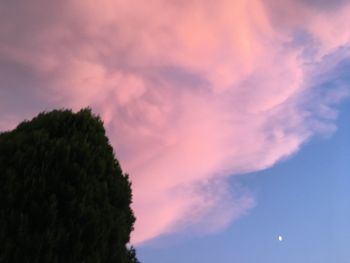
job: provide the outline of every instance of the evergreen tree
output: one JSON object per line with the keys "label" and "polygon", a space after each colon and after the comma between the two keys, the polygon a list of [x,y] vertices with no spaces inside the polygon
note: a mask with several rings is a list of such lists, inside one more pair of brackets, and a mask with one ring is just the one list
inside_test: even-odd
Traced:
{"label": "evergreen tree", "polygon": [[135,256],[135,250],[126,248],[135,218],[130,207],[132,194],[130,182],[127,175],[123,173],[106,136],[102,121],[91,113],[90,109],[84,109],[76,113],[66,110],[57,110],[47,113],[42,113],[32,120],[23,122],[12,131],[0,133],[0,262],[11,262],[15,263],[32,262],[68,263],[95,262],[133,263],[138,262]]}

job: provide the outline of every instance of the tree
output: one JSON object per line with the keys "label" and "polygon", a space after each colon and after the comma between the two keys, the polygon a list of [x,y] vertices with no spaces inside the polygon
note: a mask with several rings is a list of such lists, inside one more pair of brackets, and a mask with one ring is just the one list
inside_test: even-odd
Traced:
{"label": "tree", "polygon": [[138,262],[135,256],[135,250],[126,248],[135,219],[130,207],[132,194],[128,175],[123,173],[106,136],[102,121],[91,113],[90,109],[84,109],[76,113],[66,110],[58,110],[40,114],[32,120],[23,122],[12,131],[0,133],[0,262],[75,262],[102,262],[129,263]]}

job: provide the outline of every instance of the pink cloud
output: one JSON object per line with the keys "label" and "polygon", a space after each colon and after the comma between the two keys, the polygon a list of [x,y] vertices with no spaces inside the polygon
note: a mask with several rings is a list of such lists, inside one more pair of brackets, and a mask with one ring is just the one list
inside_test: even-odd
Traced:
{"label": "pink cloud", "polygon": [[[34,91],[30,96],[39,110],[55,107],[70,107],[77,109],[89,105],[102,116],[112,143],[124,169],[131,175],[134,191],[134,208],[137,219],[132,241],[138,243],[191,226],[204,226],[209,232],[221,229],[254,206],[254,198],[247,192],[227,186],[226,177],[264,169],[296,152],[305,141],[318,131],[334,131],[332,121],[337,116],[332,108],[334,101],[347,95],[348,89],[343,87],[317,99],[309,97],[317,93],[316,84],[321,79],[319,72],[331,72],[341,59],[347,58],[350,31],[346,25],[350,5],[326,13],[300,1],[285,1],[283,5],[276,1],[245,0],[199,1],[115,1],[109,0],[80,2],[71,0],[50,9],[41,0],[26,9],[7,2],[0,29],[0,58],[14,66],[14,71],[19,74],[23,68],[33,77],[31,81],[15,84]],[[46,6],[50,10],[62,10],[59,17],[53,11],[43,14],[40,10]],[[2,117],[10,118],[11,107],[7,107]],[[296,37],[301,31],[309,37],[305,40]],[[327,114],[328,120],[320,119],[318,114]],[[10,77],[4,77],[4,83],[12,83]],[[18,111],[18,116],[28,116]]]}

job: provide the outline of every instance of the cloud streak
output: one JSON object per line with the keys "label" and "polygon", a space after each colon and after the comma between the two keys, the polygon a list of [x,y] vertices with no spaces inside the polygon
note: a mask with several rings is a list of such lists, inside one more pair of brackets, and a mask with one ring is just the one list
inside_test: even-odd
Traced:
{"label": "cloud streak", "polygon": [[227,187],[226,177],[264,169],[295,152],[314,134],[333,132],[335,127],[332,122],[336,116],[333,106],[349,92],[344,82],[323,93],[319,87],[341,77],[334,69],[349,57],[350,30],[346,23],[350,14],[350,6],[340,1],[332,8],[325,8],[324,1],[286,1],[282,4],[272,0],[171,1],[155,0],[145,2],[137,1],[64,1],[53,4],[38,0],[25,4],[10,0],[0,4],[0,64],[1,74],[0,103],[1,129],[10,128],[21,118],[33,116],[38,110],[47,110],[57,107],[70,107],[76,110],[89,105],[103,117],[110,138],[123,167],[132,177],[134,192],[134,207],[137,219],[132,242],[140,243],[166,233],[171,233],[189,225],[204,225],[209,232],[220,229],[255,205],[254,199],[247,191]]}

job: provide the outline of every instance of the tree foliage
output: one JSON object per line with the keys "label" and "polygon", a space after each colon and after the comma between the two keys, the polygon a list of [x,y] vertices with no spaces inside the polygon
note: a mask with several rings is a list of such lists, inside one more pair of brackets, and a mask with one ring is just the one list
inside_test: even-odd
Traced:
{"label": "tree foliage", "polygon": [[66,110],[58,110],[47,113],[42,113],[32,120],[23,122],[12,131],[0,134],[0,262],[49,262],[53,263],[68,262],[102,262],[129,263],[138,262],[135,256],[135,250],[126,247],[135,220],[131,207],[131,189],[127,174],[123,173],[106,136],[102,121],[91,113],[90,109],[84,109],[76,113]]}

